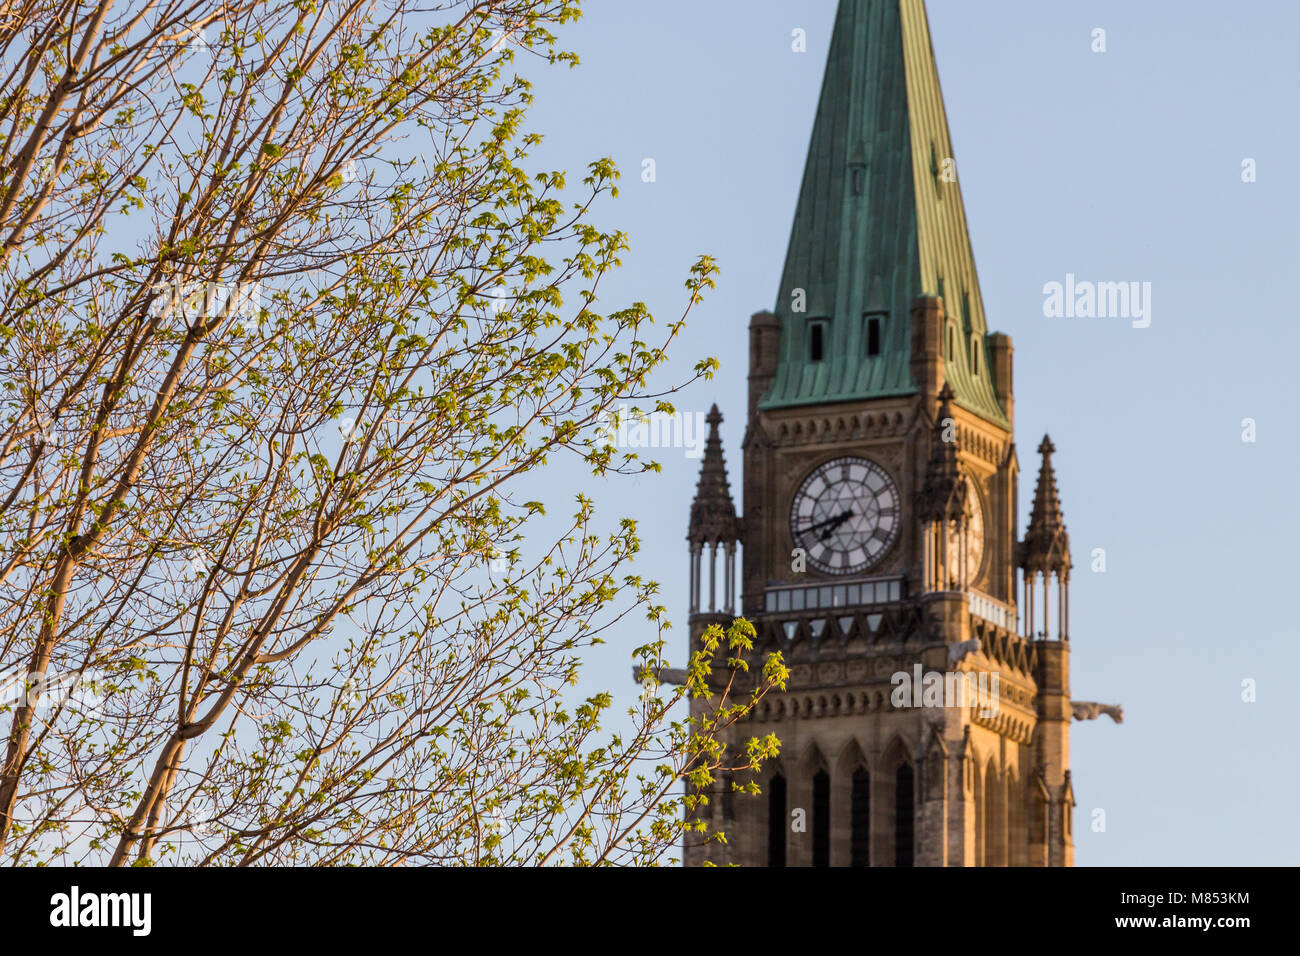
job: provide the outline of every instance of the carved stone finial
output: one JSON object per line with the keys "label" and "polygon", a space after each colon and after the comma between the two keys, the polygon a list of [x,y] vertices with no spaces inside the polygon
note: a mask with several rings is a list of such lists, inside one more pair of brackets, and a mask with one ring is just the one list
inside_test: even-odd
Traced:
{"label": "carved stone finial", "polygon": [[739,522],[729,487],[719,428],[723,418],[715,402],[705,419],[709,426],[696,495],[691,507],[688,540],[694,543],[727,543],[739,540]]}
{"label": "carved stone finial", "polygon": [[958,443],[951,403],[955,396],[950,384],[945,382],[939,394],[939,407],[932,433],[930,458],[918,502],[918,514],[924,519],[940,521],[957,521],[966,514],[967,485],[961,473],[958,461]]}
{"label": "carved stone finial", "polygon": [[1070,567],[1069,544],[1061,507],[1051,456],[1056,449],[1046,434],[1038,449],[1042,458],[1029,524],[1020,551],[1022,569],[1032,572],[1067,574]]}

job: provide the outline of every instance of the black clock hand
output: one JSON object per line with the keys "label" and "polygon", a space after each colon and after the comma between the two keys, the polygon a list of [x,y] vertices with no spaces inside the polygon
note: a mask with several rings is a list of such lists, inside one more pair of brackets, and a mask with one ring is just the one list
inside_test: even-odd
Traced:
{"label": "black clock hand", "polygon": [[823,542],[828,541],[832,533],[845,521],[853,515],[853,511],[850,508],[840,515],[838,519],[819,534],[819,540]]}
{"label": "black clock hand", "polygon": [[805,527],[799,530],[798,536],[802,537],[808,533],[827,526],[827,531],[819,536],[820,540],[826,540],[830,532],[832,531],[850,517],[853,513],[852,509],[846,509],[843,513]]}
{"label": "black clock hand", "polygon": [[822,533],[823,541],[828,534],[853,515],[853,510],[849,508],[843,511],[840,515],[829,521],[829,527]]}

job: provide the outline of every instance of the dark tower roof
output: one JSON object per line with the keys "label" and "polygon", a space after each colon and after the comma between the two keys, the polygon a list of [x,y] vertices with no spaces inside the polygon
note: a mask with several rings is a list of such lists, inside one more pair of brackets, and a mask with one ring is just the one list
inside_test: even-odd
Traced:
{"label": "dark tower roof", "polygon": [[739,539],[739,523],[730,491],[718,427],[723,419],[715,403],[706,418],[710,428],[704,451],[696,495],[691,507],[688,540],[693,543],[731,542]]}
{"label": "dark tower roof", "polygon": [[[951,405],[954,393],[950,385],[945,383],[939,395],[940,405],[932,433],[930,458],[920,498],[919,509],[921,518],[937,520],[956,520],[965,513],[967,486],[961,474],[958,462],[958,445]],[[944,440],[949,428],[953,429],[952,440]]]}
{"label": "dark tower roof", "polygon": [[[954,330],[955,349],[945,355],[945,374],[959,405],[1003,426],[1008,422],[992,383],[984,339],[988,331],[971,247],[923,0],[840,0],[775,312],[783,324],[778,370],[761,406],[767,408],[915,393],[910,367],[909,311],[914,298],[923,294],[940,296]],[[823,361],[811,361],[809,322],[818,319],[830,320]],[[867,356],[863,316],[881,317],[879,354]],[[804,291],[806,310],[794,312],[794,291]]]}
{"label": "dark tower roof", "polygon": [[1042,459],[1029,522],[1023,546],[1021,565],[1026,571],[1066,573],[1070,566],[1068,535],[1065,528],[1051,456],[1056,450],[1046,434],[1038,449]]}

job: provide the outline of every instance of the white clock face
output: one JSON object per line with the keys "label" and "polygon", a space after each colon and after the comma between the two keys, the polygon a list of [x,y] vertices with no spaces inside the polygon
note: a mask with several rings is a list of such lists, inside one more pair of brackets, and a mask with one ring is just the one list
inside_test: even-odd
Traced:
{"label": "white clock face", "polygon": [[791,512],[791,530],[796,547],[804,549],[813,565],[824,572],[839,574],[860,572],[877,563],[896,540],[901,525],[900,498],[893,480],[878,464],[862,458],[841,457],[822,464],[806,478],[794,496]]}
{"label": "white clock face", "polygon": [[967,488],[967,499],[970,515],[967,527],[965,555],[961,551],[960,536],[956,528],[950,525],[947,532],[948,536],[947,547],[949,576],[954,580],[960,580],[961,563],[964,557],[966,563],[967,581],[970,586],[974,584],[980,571],[983,557],[984,533],[984,519],[982,499],[974,484],[968,478],[963,478]]}

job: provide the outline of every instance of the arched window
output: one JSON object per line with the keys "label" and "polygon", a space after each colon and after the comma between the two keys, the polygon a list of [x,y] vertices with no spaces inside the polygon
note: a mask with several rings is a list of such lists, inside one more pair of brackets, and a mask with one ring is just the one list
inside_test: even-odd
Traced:
{"label": "arched window", "polygon": [[1024,817],[1024,790],[1017,779],[1011,776],[1007,782],[1008,822],[1008,866],[1026,866],[1026,843],[1027,829]]}
{"label": "arched window", "polygon": [[912,867],[914,863],[913,829],[914,825],[914,798],[915,790],[914,771],[910,764],[904,763],[897,769],[895,785],[895,867]]}
{"label": "arched window", "polygon": [[769,818],[768,853],[768,867],[786,867],[786,845],[787,789],[785,777],[777,773],[770,781],[768,787],[768,814]]}
{"label": "arched window", "polygon": [[813,777],[813,867],[830,867],[830,777],[825,769],[821,769]]}
{"label": "arched window", "polygon": [[1005,803],[1003,795],[1003,781],[994,764],[990,762],[985,773],[985,855],[984,866],[1006,866],[1005,851],[1006,842],[1005,825]]}
{"label": "arched window", "polygon": [[851,865],[855,867],[866,867],[870,865],[870,780],[868,772],[860,768],[852,774],[851,803]]}

